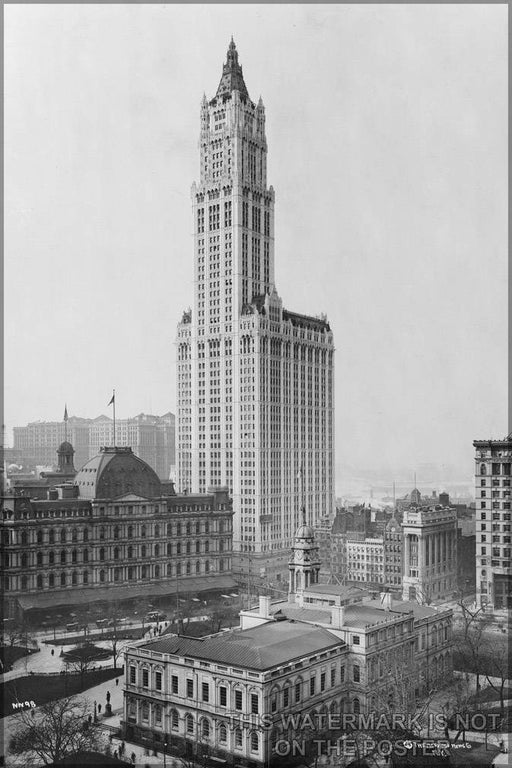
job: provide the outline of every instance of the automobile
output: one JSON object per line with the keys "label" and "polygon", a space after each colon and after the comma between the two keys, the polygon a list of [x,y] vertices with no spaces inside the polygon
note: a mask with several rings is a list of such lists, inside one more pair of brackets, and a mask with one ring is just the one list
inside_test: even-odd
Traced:
{"label": "automobile", "polygon": [[96,626],[99,628],[103,628],[107,626],[108,626],[108,619],[107,619],[103,618],[105,619],[100,619],[96,620]]}
{"label": "automobile", "polygon": [[145,618],[147,622],[162,621],[167,619],[167,615],[158,611],[153,611],[149,613],[148,613]]}
{"label": "automobile", "polygon": [[73,623],[68,623],[66,626],[66,630],[69,632],[78,631],[79,627],[79,626],[78,622],[71,622]]}

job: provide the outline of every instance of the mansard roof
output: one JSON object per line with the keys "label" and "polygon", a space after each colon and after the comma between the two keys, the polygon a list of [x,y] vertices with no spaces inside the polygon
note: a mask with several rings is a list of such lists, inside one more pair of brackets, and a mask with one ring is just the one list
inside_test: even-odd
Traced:
{"label": "mansard roof", "polygon": [[130,447],[105,447],[100,449],[100,453],[87,462],[76,475],[74,483],[78,487],[80,498],[94,499],[99,498],[116,498],[131,493],[147,498],[159,498],[161,494],[161,482],[154,470],[145,462],[134,454]]}

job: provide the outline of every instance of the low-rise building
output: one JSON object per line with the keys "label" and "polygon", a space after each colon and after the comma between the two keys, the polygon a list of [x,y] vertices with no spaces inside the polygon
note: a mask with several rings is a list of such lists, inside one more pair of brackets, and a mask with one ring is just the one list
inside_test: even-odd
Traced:
{"label": "low-rise building", "polygon": [[197,592],[232,588],[236,585],[231,575],[232,541],[232,506],[226,488],[212,488],[208,494],[186,495],[164,495],[161,482],[152,468],[134,454],[129,447],[102,448],[99,454],[84,465],[71,483],[64,483],[48,488],[44,499],[19,495],[2,497],[1,525],[3,592],[7,616],[30,612],[34,613],[104,601],[121,601],[148,596],[151,600],[170,596],[177,592]]}

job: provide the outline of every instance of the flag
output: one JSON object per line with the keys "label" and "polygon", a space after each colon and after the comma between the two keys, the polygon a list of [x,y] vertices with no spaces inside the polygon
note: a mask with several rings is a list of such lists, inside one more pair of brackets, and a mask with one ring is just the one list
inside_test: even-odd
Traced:
{"label": "flag", "polygon": [[109,406],[110,405],[114,403],[115,401],[115,393],[113,393],[112,397],[107,405]]}
{"label": "flag", "polygon": [[68,420],[67,403],[65,406],[64,417],[64,421],[66,421]]}

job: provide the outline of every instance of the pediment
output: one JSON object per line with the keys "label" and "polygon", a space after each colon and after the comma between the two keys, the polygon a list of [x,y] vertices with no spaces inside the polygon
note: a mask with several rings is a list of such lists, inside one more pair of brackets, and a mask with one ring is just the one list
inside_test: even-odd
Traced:
{"label": "pediment", "polygon": [[153,500],[133,493],[128,493],[115,497],[115,501],[142,501],[147,502]]}

